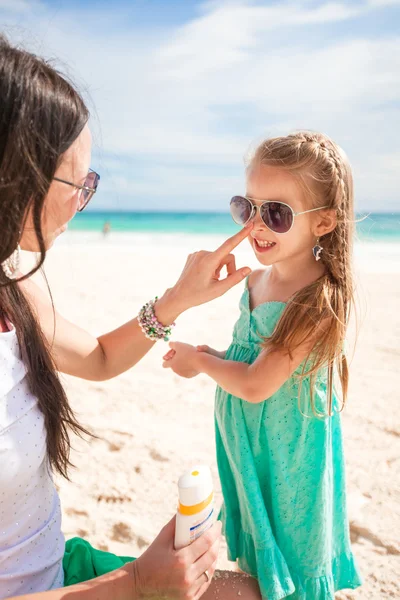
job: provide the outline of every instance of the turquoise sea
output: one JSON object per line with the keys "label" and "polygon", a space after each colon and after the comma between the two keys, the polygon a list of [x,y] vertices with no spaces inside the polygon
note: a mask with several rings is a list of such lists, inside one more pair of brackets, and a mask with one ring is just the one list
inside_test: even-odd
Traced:
{"label": "turquoise sea", "polygon": [[[85,211],[76,215],[69,225],[69,229],[73,231],[82,231],[101,232],[105,223],[109,223],[112,232],[177,233],[196,234],[232,234],[239,229],[228,213],[194,212],[122,212],[100,211]],[[400,242],[400,213],[370,213],[357,215],[357,231],[359,239],[365,241],[375,241]]]}

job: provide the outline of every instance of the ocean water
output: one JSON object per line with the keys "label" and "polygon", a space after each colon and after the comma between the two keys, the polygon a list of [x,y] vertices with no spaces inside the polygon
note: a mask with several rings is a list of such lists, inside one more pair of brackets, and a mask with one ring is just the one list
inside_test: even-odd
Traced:
{"label": "ocean water", "polygon": [[[85,211],[76,215],[69,225],[69,231],[102,232],[105,223],[109,223],[111,232],[171,233],[192,234],[217,234],[227,235],[235,233],[238,229],[228,213],[194,212],[137,212]],[[357,237],[360,241],[371,242],[400,242],[400,213],[370,213],[357,215],[356,220]]]}

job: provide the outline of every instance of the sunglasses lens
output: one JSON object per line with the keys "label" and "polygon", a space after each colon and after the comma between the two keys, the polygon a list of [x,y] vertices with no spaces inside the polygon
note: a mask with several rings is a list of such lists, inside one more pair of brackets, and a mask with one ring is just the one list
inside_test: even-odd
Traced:
{"label": "sunglasses lens", "polygon": [[[97,188],[100,177],[96,172],[90,171],[88,174],[84,183],[84,186],[91,189],[96,190]],[[84,208],[92,197],[94,192],[83,188],[81,198],[81,206]]]}
{"label": "sunglasses lens", "polygon": [[251,202],[247,198],[240,196],[234,196],[231,200],[230,205],[230,209],[231,215],[234,221],[239,225],[244,225],[251,217],[253,208]]}
{"label": "sunglasses lens", "polygon": [[289,231],[293,222],[293,214],[292,209],[288,206],[279,202],[269,202],[261,206],[261,217],[267,227],[277,233],[285,233]]}

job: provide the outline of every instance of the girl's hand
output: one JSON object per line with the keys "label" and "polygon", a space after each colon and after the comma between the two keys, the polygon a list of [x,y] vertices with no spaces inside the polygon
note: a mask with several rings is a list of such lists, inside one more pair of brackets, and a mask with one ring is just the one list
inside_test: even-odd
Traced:
{"label": "girl's hand", "polygon": [[207,345],[200,345],[196,347],[197,351],[200,352],[206,353],[221,359],[225,359],[226,351],[219,351],[212,348]]}
{"label": "girl's hand", "polygon": [[192,378],[199,374],[199,370],[196,368],[196,364],[198,357],[198,353],[197,348],[189,344],[178,342],[170,342],[169,345],[171,349],[168,352],[163,358],[163,368],[170,368],[179,376],[187,378]]}
{"label": "girl's hand", "polygon": [[[216,567],[221,535],[221,525],[219,521],[210,529],[189,546],[177,551],[173,548],[173,542],[175,527],[175,516],[163,529],[146,551],[132,564],[133,570],[135,593],[134,597],[146,600],[177,600],[190,599],[197,600],[208,588]],[[209,575],[210,582],[205,574],[206,569]]]}

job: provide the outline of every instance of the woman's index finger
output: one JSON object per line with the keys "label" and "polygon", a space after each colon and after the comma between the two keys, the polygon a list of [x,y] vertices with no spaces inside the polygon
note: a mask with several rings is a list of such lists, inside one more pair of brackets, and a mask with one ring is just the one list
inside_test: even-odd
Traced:
{"label": "woman's index finger", "polygon": [[244,240],[247,238],[252,227],[252,223],[245,227],[237,233],[229,238],[218,248],[213,252],[213,255],[220,260],[226,256]]}

